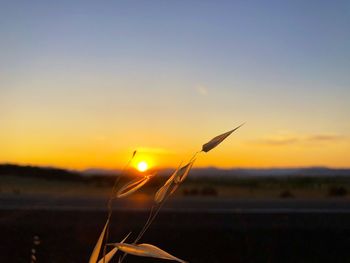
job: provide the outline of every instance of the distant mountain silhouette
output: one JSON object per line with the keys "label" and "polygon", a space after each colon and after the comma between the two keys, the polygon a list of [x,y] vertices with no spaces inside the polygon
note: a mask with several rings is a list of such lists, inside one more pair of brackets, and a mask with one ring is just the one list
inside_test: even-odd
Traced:
{"label": "distant mountain silhouette", "polygon": [[210,176],[215,174],[217,176],[231,176],[244,177],[248,176],[259,177],[273,176],[271,177],[292,176],[350,176],[350,169],[335,169],[323,167],[308,167],[304,168],[278,168],[252,169],[246,168],[228,169],[206,168],[198,168],[191,171],[192,175],[205,176]]}
{"label": "distant mountain silhouette", "polygon": [[24,166],[12,164],[0,164],[0,177],[5,175],[9,176],[30,177],[40,178],[50,180],[50,179],[55,180],[81,181],[84,180],[83,179],[80,173],[57,168],[46,167],[30,166]]}
{"label": "distant mountain silhouette", "polygon": [[117,169],[110,169],[92,168],[88,168],[90,169],[86,169],[80,172],[83,174],[86,175],[116,175],[120,174],[121,171]]}
{"label": "distant mountain silhouette", "polygon": [[[321,167],[297,168],[282,168],[260,169],[244,169],[240,168],[234,169],[222,169],[211,167],[206,168],[194,168],[191,172],[191,178],[195,179],[197,177],[209,177],[213,176],[218,177],[284,177],[305,176],[309,177],[313,176],[318,177],[347,176],[350,176],[350,169],[336,169]],[[6,175],[9,176],[14,176],[33,177],[51,180],[85,181],[87,180],[91,180],[97,177],[100,179],[104,178],[108,181],[112,180],[112,175],[116,175],[120,174],[120,170],[113,170],[93,168],[82,171],[81,172],[49,167],[27,166],[12,164],[0,164],[0,176]],[[162,176],[168,176],[175,169],[164,169],[157,172]]]}

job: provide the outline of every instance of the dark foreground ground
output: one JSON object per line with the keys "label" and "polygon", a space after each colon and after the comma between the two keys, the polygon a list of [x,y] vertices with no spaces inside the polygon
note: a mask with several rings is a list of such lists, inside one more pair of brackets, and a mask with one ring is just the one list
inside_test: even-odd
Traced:
{"label": "dark foreground ground", "polygon": [[[266,200],[262,201],[254,200],[221,200],[188,199],[184,200],[170,200],[168,205],[159,215],[141,242],[151,243],[160,247],[178,257],[191,262],[235,262],[239,263],[262,262],[328,262],[350,262],[350,206],[347,201],[336,201]],[[0,200],[0,262],[30,262],[31,248],[36,248],[37,262],[87,262],[99,234],[105,222],[106,216],[102,200],[76,199],[64,199],[46,200],[42,198],[14,198],[4,195]],[[129,203],[116,204],[111,231],[112,241],[119,242],[130,230],[135,235],[147,218],[148,212],[141,208],[147,206],[142,198]],[[125,262],[166,262],[161,260],[141,258],[129,256]],[[38,236],[41,244],[33,245],[33,236]]]}

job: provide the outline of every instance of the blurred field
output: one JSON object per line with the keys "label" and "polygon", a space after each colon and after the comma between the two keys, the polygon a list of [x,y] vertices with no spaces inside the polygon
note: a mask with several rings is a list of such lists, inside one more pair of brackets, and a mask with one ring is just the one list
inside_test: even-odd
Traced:
{"label": "blurred field", "polygon": [[[293,177],[289,178],[247,178],[217,179],[201,178],[200,180],[189,177],[187,181],[178,190],[175,197],[186,196],[198,197],[203,196],[215,198],[219,197],[232,198],[292,198],[313,199],[342,198],[349,199],[350,187],[350,181],[347,177],[331,178],[297,178]],[[11,194],[15,195],[28,194],[59,196],[69,196],[102,197],[107,198],[110,193],[114,178],[96,177],[83,180],[69,180],[29,177],[8,175],[0,175],[0,194]],[[146,195],[152,197],[160,185],[164,182],[165,178],[161,177],[152,179],[150,183],[143,188],[142,192]],[[121,184],[125,183],[132,178],[124,178],[121,182]]]}
{"label": "blurred field", "polygon": [[[350,262],[348,251],[350,239],[350,220],[349,181],[348,177],[247,177],[200,177],[191,175],[166,205],[141,241],[157,245],[181,258],[193,263],[240,262],[244,263],[271,262],[312,262]],[[115,178],[110,176],[83,176],[57,171],[25,170],[24,173],[2,173],[0,177],[0,229],[2,236],[0,243],[0,262],[28,262],[35,242],[36,255],[39,262],[74,263],[87,262],[92,249],[106,218],[106,202]],[[165,181],[167,177],[161,176],[155,178],[141,191],[125,199],[114,202],[111,234],[117,241],[131,230],[135,236],[147,218],[155,192]],[[126,262],[164,262],[159,260],[138,258],[130,256]],[[121,185],[131,179],[132,175],[121,179]]]}
{"label": "blurred field", "polygon": [[[319,212],[305,212],[296,213],[267,211],[263,212],[225,211],[208,212],[195,210],[187,211],[168,210],[164,209],[141,241],[154,244],[192,263],[215,263],[228,262],[249,263],[268,262],[272,263],[289,262],[313,263],[328,262],[337,263],[350,262],[348,250],[350,238],[350,211],[341,213]],[[35,236],[40,240],[40,244],[35,245],[37,262],[73,263],[87,262],[92,249],[105,221],[106,211],[81,210],[73,209],[68,210],[14,209],[6,210],[0,209],[0,229],[2,236],[0,243],[0,262],[29,262]],[[112,219],[111,232],[113,241],[118,241],[130,231],[135,235],[147,218],[147,211],[124,211],[120,210],[115,212]],[[164,261],[130,256],[126,262],[166,262]]]}

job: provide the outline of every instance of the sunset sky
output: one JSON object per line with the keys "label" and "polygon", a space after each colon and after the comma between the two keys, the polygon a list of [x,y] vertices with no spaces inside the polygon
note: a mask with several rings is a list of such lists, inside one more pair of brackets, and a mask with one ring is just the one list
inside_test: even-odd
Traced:
{"label": "sunset sky", "polygon": [[173,167],[183,160],[187,160],[211,138],[245,122],[244,126],[211,152],[200,156],[195,166],[238,167],[287,167],[310,166],[350,167],[350,1],[134,1],[0,1],[0,162],[54,166],[79,169],[92,167],[121,168],[136,148],[139,152],[138,160],[146,160],[150,166]]}

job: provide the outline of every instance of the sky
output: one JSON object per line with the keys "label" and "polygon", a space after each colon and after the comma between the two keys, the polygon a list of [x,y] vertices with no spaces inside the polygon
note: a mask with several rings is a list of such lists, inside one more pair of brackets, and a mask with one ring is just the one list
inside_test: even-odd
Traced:
{"label": "sky", "polygon": [[146,160],[152,167],[176,167],[181,161],[185,161],[205,143],[213,137],[245,122],[246,124],[209,153],[201,154],[196,162],[197,167],[215,166],[224,168],[245,167],[301,167],[309,166],[350,167],[350,1],[132,1],[35,1],[0,1],[0,162],[52,166],[80,169],[92,167],[119,168],[124,166],[134,150],[138,150],[136,161]]}

